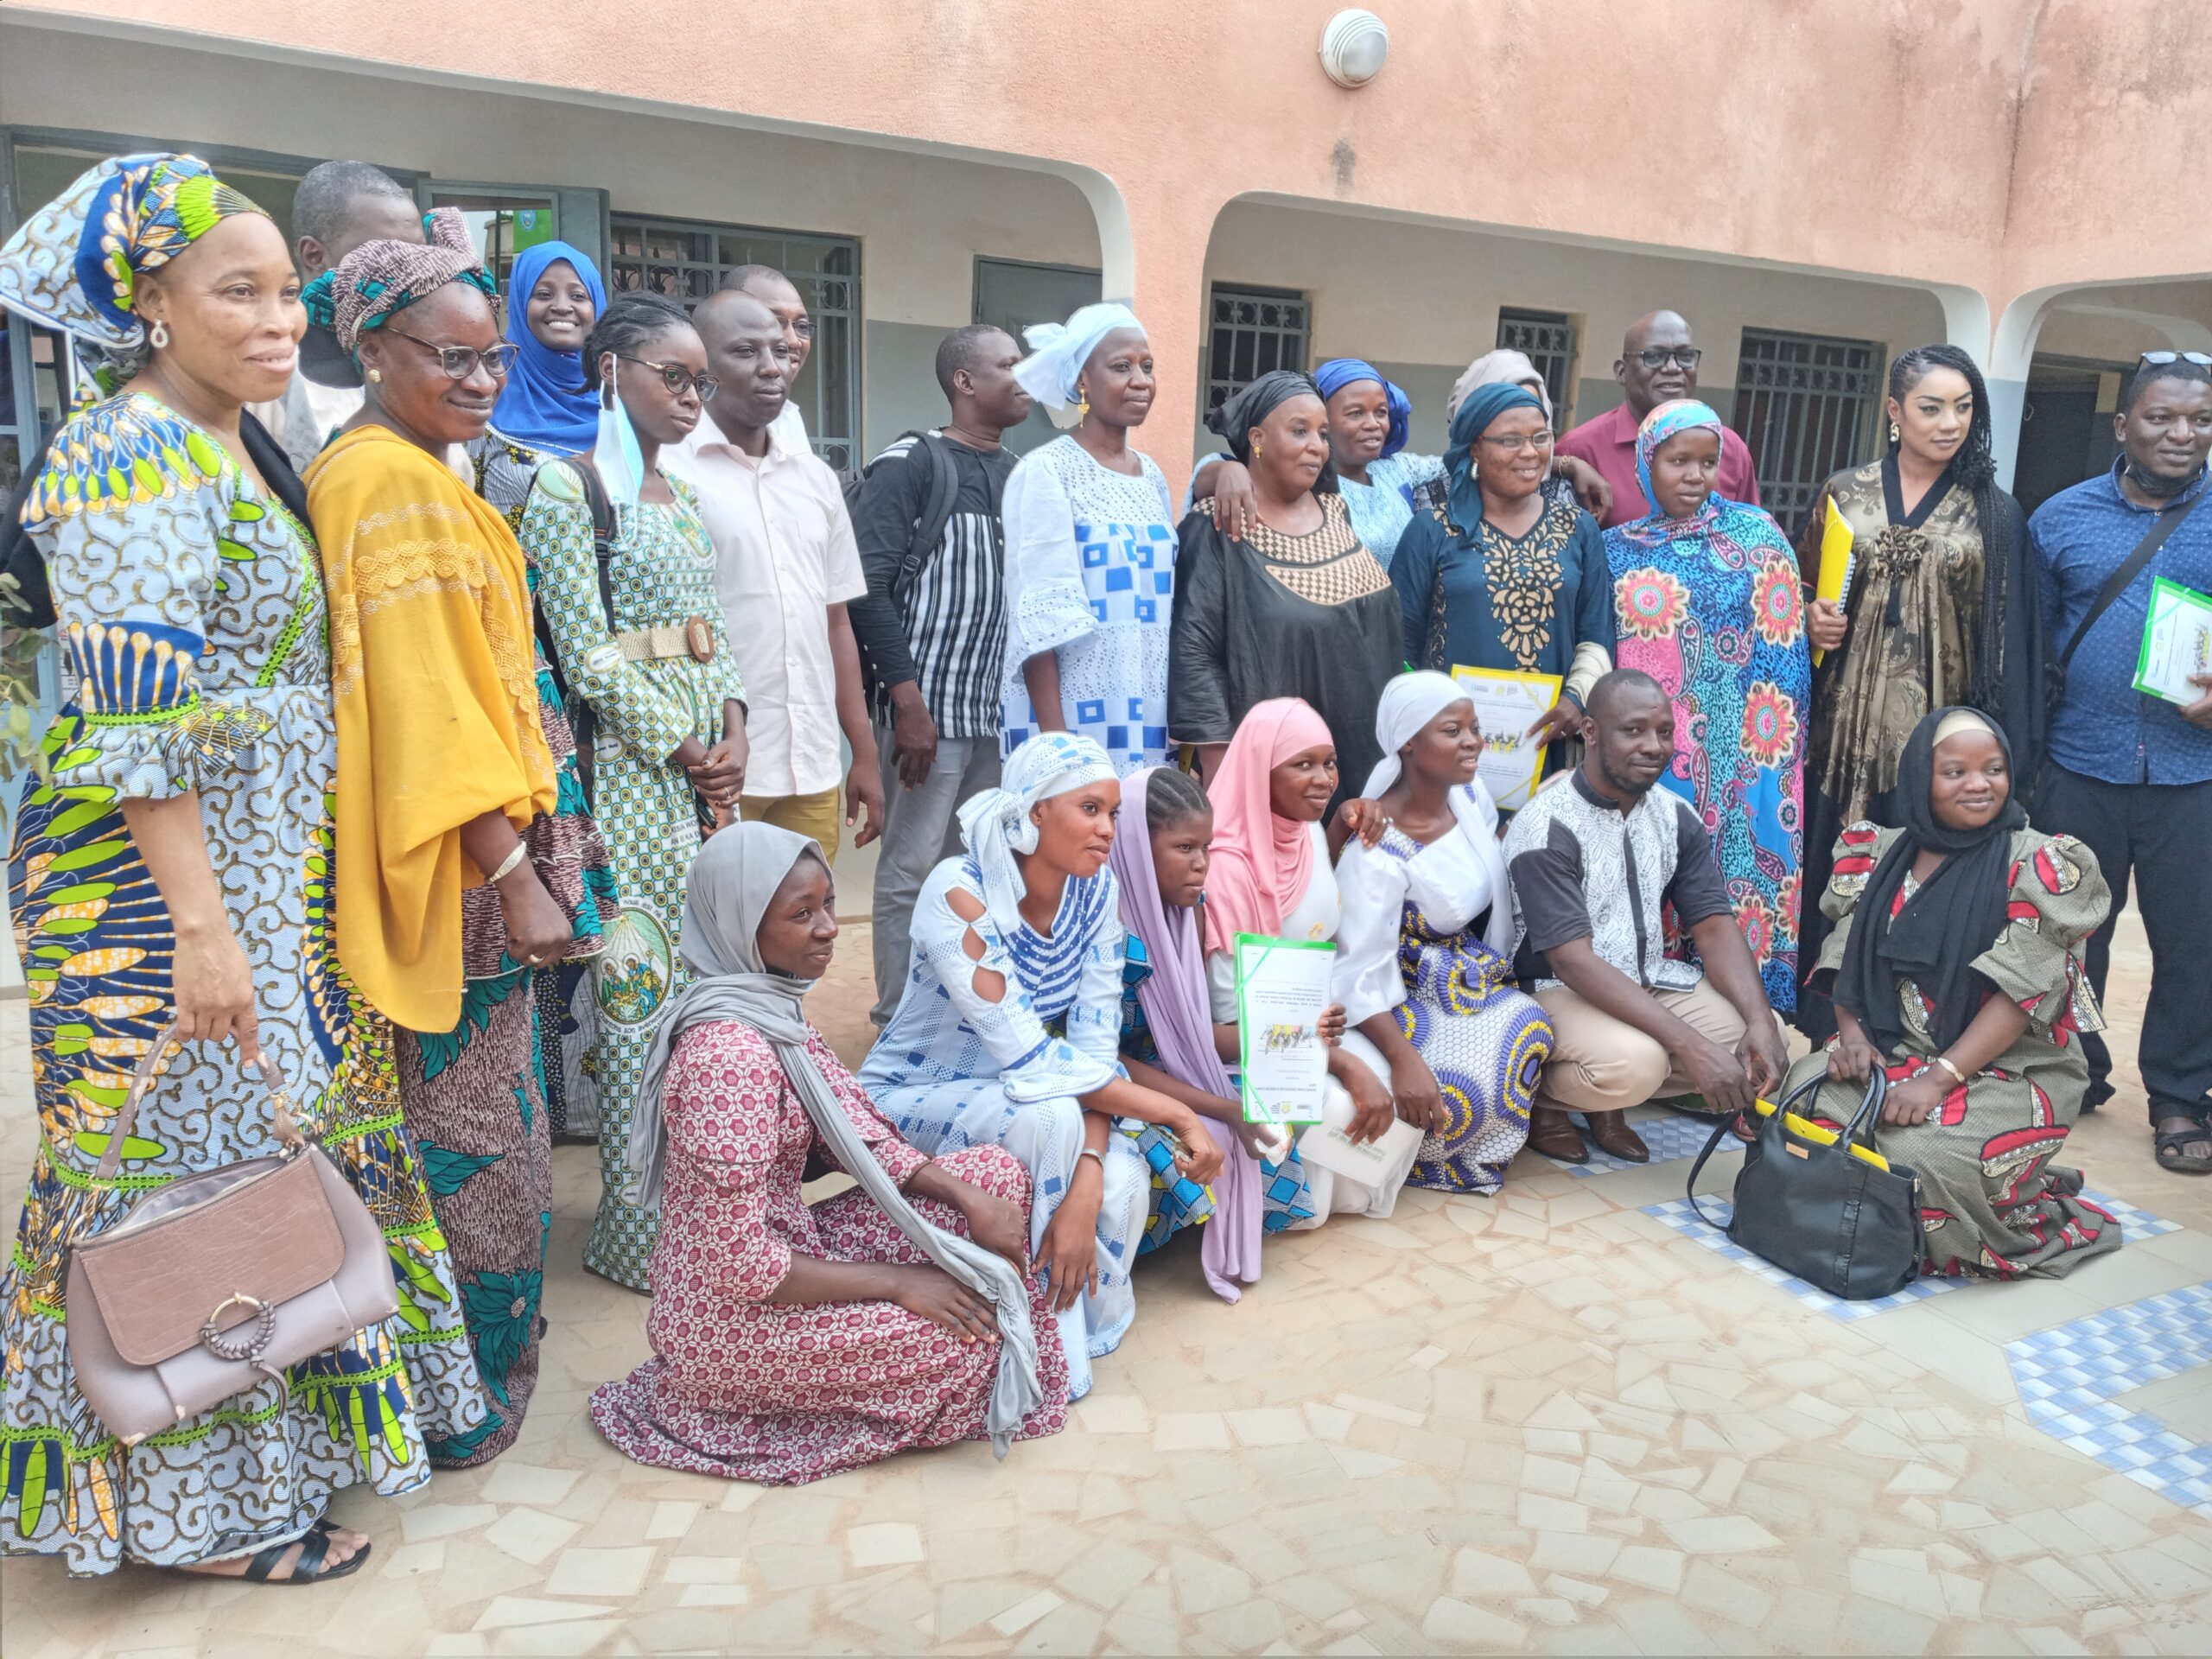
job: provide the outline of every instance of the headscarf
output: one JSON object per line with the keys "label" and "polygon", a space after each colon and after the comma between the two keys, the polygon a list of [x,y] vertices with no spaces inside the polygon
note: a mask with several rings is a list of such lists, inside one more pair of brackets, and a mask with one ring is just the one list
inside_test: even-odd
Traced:
{"label": "headscarf", "polygon": [[1400,674],[1387,683],[1378,701],[1375,728],[1382,757],[1368,777],[1362,796],[1370,800],[1376,799],[1396,781],[1402,771],[1398,751],[1454,702],[1471,700],[1469,690],[1449,675],[1435,671],[1415,671]]}
{"label": "headscarf", "polygon": [[1365,381],[1377,382],[1385,394],[1389,416],[1388,432],[1378,458],[1388,457],[1403,449],[1408,439],[1412,406],[1406,392],[1364,359],[1337,359],[1324,362],[1313,373],[1314,387],[1325,402],[1345,386]]}
{"label": "headscarf", "polygon": [[[1897,982],[1910,979],[1935,1005],[1928,1027],[1938,1052],[1955,1044],[1979,1010],[1985,982],[1972,965],[2000,937],[2008,922],[2012,836],[2027,823],[2017,776],[2003,808],[1990,823],[1977,830],[1956,830],[1937,822],[1931,803],[1935,753],[1939,742],[1963,730],[1986,729],[2011,757],[2011,746],[1998,724],[1974,709],[1955,707],[1934,709],[1916,726],[1903,751],[1897,785],[1887,799],[1903,830],[1878,863],[1859,895],[1834,991],[1834,1001],[1857,1016],[1884,1057],[1895,1056],[1907,1042]],[[1891,909],[1919,852],[1932,849],[1949,855],[1892,919]]]}
{"label": "headscarf", "polygon": [[848,1111],[807,1051],[811,1031],[801,1004],[812,982],[770,970],[760,958],[756,933],[775,893],[801,857],[823,857],[818,842],[774,825],[755,822],[734,823],[708,839],[692,861],[681,921],[679,949],[694,978],[668,1005],[656,1030],[639,1084],[626,1155],[626,1201],[651,1208],[658,1205],[665,1144],[664,1091],[672,1049],[685,1032],[702,1024],[734,1021],[749,1026],[769,1041],[817,1135],[833,1156],[912,1244],[956,1281],[993,1301],[1001,1340],[986,1422],[996,1456],[1005,1457],[1014,1432],[1042,1400],[1036,1340],[1024,1277],[1003,1257],[928,1221],[907,1200],[859,1134]]}
{"label": "headscarf", "polygon": [[1676,399],[1656,406],[1647,414],[1638,429],[1635,453],[1639,485],[1650,510],[1645,517],[1674,524],[1704,523],[1718,513],[1722,499],[1716,486],[1689,521],[1668,520],[1659,505],[1650,472],[1651,461],[1662,444],[1686,431],[1712,429],[1719,442],[1726,426],[1717,411],[1696,399]]}
{"label": "headscarf", "polygon": [[[1223,438],[1237,461],[1249,466],[1251,459],[1250,432],[1283,404],[1300,396],[1321,396],[1313,379],[1296,371],[1274,370],[1262,375],[1232,394],[1205,418],[1205,426]],[[1325,461],[1314,486],[1315,493],[1337,493],[1338,486],[1333,466]]]}
{"label": "headscarf", "polygon": [[[332,274],[327,292],[330,326],[342,350],[357,357],[360,334],[382,327],[391,317],[454,282],[465,282],[491,300],[496,298],[496,284],[480,262],[461,212],[442,207],[425,217],[426,245],[380,239],[362,244],[348,253]],[[321,321],[319,305],[310,305],[310,321]]]}
{"label": "headscarf", "polygon": [[592,449],[600,430],[601,399],[588,385],[581,351],[556,351],[541,342],[530,329],[527,315],[531,292],[545,271],[554,264],[569,264],[589,292],[595,315],[604,313],[607,302],[601,276],[588,254],[564,241],[551,241],[528,247],[517,256],[508,279],[505,338],[518,347],[518,359],[496,404],[493,423],[502,435],[552,455],[574,455]]}
{"label": "headscarf", "polygon": [[106,159],[79,177],[62,195],[26,219],[0,248],[0,306],[105,349],[125,350],[142,344],[146,330],[132,309],[137,277],[158,270],[226,217],[266,212],[216,177],[203,161],[186,154],[147,153]]}
{"label": "headscarf", "polygon": [[1448,436],[1449,448],[1445,458],[1448,483],[1448,508],[1453,524],[1465,531],[1479,522],[1484,515],[1481,492],[1476,476],[1471,446],[1502,414],[1520,407],[1543,410],[1543,402],[1525,387],[1515,383],[1490,383],[1472,389],[1452,416]]}
{"label": "headscarf", "polygon": [[1310,825],[1275,817],[1271,805],[1269,777],[1274,768],[1305,751],[1334,741],[1323,717],[1300,698],[1268,699],[1253,705],[1239,724],[1208,790],[1217,820],[1206,894],[1205,940],[1208,951],[1230,951],[1236,934],[1276,935],[1311,881],[1314,857]]}
{"label": "headscarf", "polygon": [[1090,356],[1109,334],[1125,328],[1141,330],[1142,325],[1129,307],[1117,302],[1100,302],[1080,308],[1064,323],[1039,323],[1024,329],[1024,340],[1032,351],[1013,371],[1018,382],[1050,410],[1062,412],[1076,405],[1082,373]]}
{"label": "headscarf", "polygon": [[980,868],[984,906],[1003,937],[1013,938],[1021,924],[1019,905],[1025,886],[1015,856],[1036,851],[1039,829],[1028,815],[1039,802],[1089,785],[1116,778],[1111,760],[1094,739],[1079,734],[1050,731],[1037,734],[1019,746],[1004,763],[1000,786],[981,791],[961,805],[957,815],[963,843]]}
{"label": "headscarf", "polygon": [[[1121,824],[1109,861],[1116,880],[1121,918],[1127,931],[1141,943],[1153,970],[1137,987],[1137,995],[1164,1069],[1190,1086],[1232,1101],[1240,1096],[1217,1051],[1200,934],[1193,912],[1168,906],[1161,900],[1147,813],[1149,782],[1162,768],[1142,768],[1124,779]],[[1202,1267],[1210,1287],[1226,1301],[1240,1300],[1240,1286],[1259,1280],[1264,1215],[1257,1166],[1230,1128],[1211,1118],[1200,1119],[1224,1154],[1222,1171],[1211,1187],[1216,1207],[1213,1220],[1200,1232]]]}
{"label": "headscarf", "polygon": [[1499,348],[1475,359],[1454,383],[1446,402],[1446,420],[1453,416],[1468,395],[1478,387],[1496,384],[1520,385],[1535,392],[1548,423],[1554,418],[1553,404],[1540,371],[1525,353],[1508,348]]}

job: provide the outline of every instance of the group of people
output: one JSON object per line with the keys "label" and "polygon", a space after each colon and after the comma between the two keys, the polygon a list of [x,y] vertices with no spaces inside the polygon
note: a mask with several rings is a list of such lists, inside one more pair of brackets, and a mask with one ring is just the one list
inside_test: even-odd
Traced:
{"label": "group of people", "polygon": [[[956,329],[936,359],[948,421],[888,446],[848,492],[810,450],[788,387],[812,340],[803,296],[779,272],[747,267],[696,308],[606,285],[582,250],[540,244],[496,287],[460,222],[358,162],[317,168],[294,203],[298,242],[191,156],[104,162],[0,248],[0,304],[71,336],[107,377],[29,476],[17,518],[43,563],[73,684],[14,830],[10,897],[30,990],[41,1143],[0,1308],[0,1541],[97,1573],[123,1561],[302,1583],[358,1569],[367,1541],[321,1518],[339,1485],[400,1492],[512,1445],[536,1383],[554,1135],[596,1138],[603,1179],[585,1265],[651,1297],[652,1361],[591,1398],[600,1431],[640,1461],[763,1482],[807,1481],[913,1446],[1052,1433],[1133,1322],[1136,1258],[1194,1230],[1205,1282],[1230,1303],[1260,1279],[1269,1234],[1390,1211],[1403,1187],[1495,1193],[1516,1154],[1649,1156],[1624,1113],[1654,1098],[1741,1123],[1759,1097],[1825,1079],[1811,1111],[1842,1121],[1874,1065],[1889,1076],[1882,1148],[1921,1172],[1930,1271],[2056,1274],[2121,1237],[2055,1155],[2110,1072],[2098,1017],[2116,880],[2143,881],[2156,969],[2141,1046],[2162,1163],[2212,1171],[2202,971],[2182,944],[2211,908],[2212,696],[2179,708],[2126,687],[2152,575],[2212,591],[2212,523],[2196,515],[2212,441],[2212,363],[2170,353],[2144,362],[2119,415],[2122,463],[2022,522],[1994,478],[1987,391],[1963,353],[1926,346],[1893,365],[1884,454],[1827,487],[1860,552],[1840,601],[1812,601],[1736,434],[1694,396],[1698,353],[1680,316],[1641,319],[1616,365],[1627,403],[1555,442],[1550,392],[1524,357],[1491,353],[1454,386],[1445,454],[1408,456],[1408,400],[1364,361],[1262,376],[1217,410],[1186,512],[1132,439],[1156,384],[1143,325],[1112,303],[1027,332]],[[63,1285],[69,1250],[173,1179],[269,1150],[273,1128],[240,1059],[268,1053],[385,1234],[401,1313],[275,1382],[136,1446],[110,1436],[73,1383]],[[1334,945],[1321,1122],[1252,1122],[1238,1077],[1238,937]],[[874,1048],[849,1071],[804,1014],[836,944],[834,856],[875,836]],[[1467,668],[1556,676],[1557,700],[1528,730],[1554,774],[1506,823],[1485,785]],[[114,1179],[95,1172],[132,1071],[161,1065]],[[1066,430],[1017,461],[1003,439],[1036,402]],[[854,1188],[810,1205],[804,1184],[835,1170]],[[1782,1016],[1816,1045],[1792,1068]]]}

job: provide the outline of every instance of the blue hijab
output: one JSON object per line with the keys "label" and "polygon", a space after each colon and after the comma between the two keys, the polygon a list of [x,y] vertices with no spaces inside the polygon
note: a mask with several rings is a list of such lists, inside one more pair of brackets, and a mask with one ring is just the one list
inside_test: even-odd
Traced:
{"label": "blue hijab", "polygon": [[1379,458],[1388,457],[1401,451],[1408,441],[1411,405],[1408,395],[1364,359],[1337,359],[1322,363],[1311,378],[1325,402],[1345,386],[1364,381],[1378,383],[1385,392],[1389,426]]}
{"label": "blue hijab", "polygon": [[506,339],[518,347],[518,357],[496,404],[493,423],[501,434],[527,446],[565,457],[590,451],[597,437],[600,405],[597,393],[587,388],[582,352],[556,352],[538,340],[527,326],[529,296],[546,270],[555,263],[568,262],[582,279],[591,295],[595,315],[604,313],[607,301],[601,274],[588,255],[564,241],[551,241],[524,249],[514,260],[507,288]]}
{"label": "blue hijab", "polygon": [[1474,442],[1502,414],[1521,407],[1543,411],[1543,403],[1526,387],[1514,383],[1496,383],[1473,388],[1460,404],[1450,423],[1446,465],[1449,481],[1448,503],[1452,524],[1464,531],[1471,529],[1483,518],[1483,503],[1471,454]]}

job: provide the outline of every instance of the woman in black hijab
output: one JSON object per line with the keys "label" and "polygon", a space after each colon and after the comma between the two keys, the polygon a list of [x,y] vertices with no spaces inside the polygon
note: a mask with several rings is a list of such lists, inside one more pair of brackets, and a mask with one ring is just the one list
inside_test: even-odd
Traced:
{"label": "woman in black hijab", "polygon": [[1884,1066],[1890,1082],[1877,1145],[1891,1163],[1916,1170],[1922,1187],[1923,1268],[1934,1273],[2005,1277],[2063,1274],[2081,1257],[2119,1247],[2119,1222],[2080,1195],[2080,1173],[2052,1163],[2080,1110],[2088,1077],[2078,1036],[2103,1024],[2082,969],[2082,944],[2108,913],[2111,897],[2091,851],[2079,842],[2032,830],[2016,797],[2010,744],[1991,718],[1969,708],[1942,708],[1923,717],[1905,743],[1892,800],[1903,829],[1858,823],[1842,832],[1821,909],[1834,923],[1815,971],[1834,999],[1840,1029],[1834,1043],[1794,1066],[1786,1088],[1827,1073],[1809,1116],[1836,1123],[1850,1117],[1872,1066]]}
{"label": "woman in black hijab", "polygon": [[1196,503],[1181,524],[1169,668],[1170,741],[1197,746],[1202,776],[1210,776],[1246,710],[1261,701],[1284,696],[1301,698],[1319,712],[1335,738],[1344,789],[1357,785],[1379,758],[1373,731],[1382,688],[1403,665],[1398,604],[1386,570],[1354,531],[1332,469],[1325,403],[1306,375],[1278,370],[1262,376],[1225,401],[1206,421],[1250,473],[1255,520],[1243,536],[1231,538],[1216,527],[1211,500]]}

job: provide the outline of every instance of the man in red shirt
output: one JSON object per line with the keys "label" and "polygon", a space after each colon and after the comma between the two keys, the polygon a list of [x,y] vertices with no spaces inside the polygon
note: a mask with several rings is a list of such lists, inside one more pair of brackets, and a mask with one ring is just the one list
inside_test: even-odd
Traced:
{"label": "man in red shirt", "polygon": [[[1556,454],[1586,461],[1605,477],[1612,490],[1612,506],[1601,520],[1602,528],[1638,521],[1650,511],[1639,483],[1636,461],[1636,437],[1642,421],[1656,406],[1696,395],[1700,353],[1694,345],[1688,323],[1680,314],[1662,309],[1641,317],[1628,328],[1613,372],[1626,392],[1624,404],[1565,433],[1556,442]],[[1723,430],[1716,493],[1755,506],[1759,500],[1753,460],[1742,437],[1731,428]]]}

